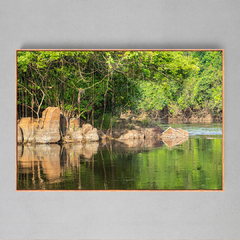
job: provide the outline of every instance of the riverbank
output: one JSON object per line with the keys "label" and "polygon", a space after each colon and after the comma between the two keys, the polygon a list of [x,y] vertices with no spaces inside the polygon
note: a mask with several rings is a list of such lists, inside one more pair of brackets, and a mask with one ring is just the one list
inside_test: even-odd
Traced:
{"label": "riverbank", "polygon": [[125,120],[125,126],[128,126],[132,124],[140,126],[149,127],[157,126],[159,123],[164,124],[170,124],[174,123],[179,124],[184,123],[182,124],[203,123],[221,123],[222,121],[222,115],[212,115],[209,110],[205,109],[201,109],[203,110],[197,112],[197,113],[188,108],[189,109],[176,111],[176,113],[175,114],[171,114],[167,109],[164,109],[160,111],[155,111],[148,113],[142,110],[142,112],[138,114],[137,113],[133,113],[129,111],[125,113],[121,113],[119,118],[117,119],[116,123],[119,122],[124,122]]}
{"label": "riverbank", "polygon": [[144,128],[134,124],[133,129],[109,129],[106,131],[102,130],[98,130],[88,123],[83,122],[76,118],[72,118],[68,119],[60,113],[59,108],[49,107],[43,111],[42,118],[38,119],[29,118],[23,118],[19,121],[17,126],[18,132],[17,142],[20,144],[53,143],[63,143],[86,142],[95,142],[105,140],[125,141],[131,139],[142,141],[146,139],[153,139],[157,140],[162,139],[174,141],[177,143],[188,138],[188,132],[181,129],[175,129],[169,128],[165,130],[159,126]]}

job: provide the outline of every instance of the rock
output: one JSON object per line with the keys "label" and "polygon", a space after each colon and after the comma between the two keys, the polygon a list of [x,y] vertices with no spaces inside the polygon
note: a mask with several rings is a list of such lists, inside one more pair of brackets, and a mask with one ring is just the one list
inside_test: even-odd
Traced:
{"label": "rock", "polygon": [[23,137],[23,141],[24,143],[29,142],[33,142],[35,139],[35,135],[37,130],[38,124],[36,120],[29,117],[25,118],[22,118],[19,123],[19,127],[21,128]]}
{"label": "rock", "polygon": [[176,130],[177,130],[187,137],[189,136],[188,132],[185,130],[179,129],[181,128],[176,128]]}
{"label": "rock", "polygon": [[[86,142],[84,141],[90,142],[99,141],[99,134],[96,128],[93,128],[92,125],[88,124],[84,124],[82,127],[82,128],[75,129],[75,127],[70,127],[70,129],[66,131],[66,135],[64,136],[63,137],[63,141],[68,143],[79,142]],[[70,126],[76,126],[76,119],[70,119]],[[102,137],[104,133],[101,133],[101,135]]]}
{"label": "rock", "polygon": [[187,140],[188,140],[188,136],[189,136],[188,132],[179,128],[174,129],[170,127],[164,132],[163,131],[162,138],[163,141],[168,147],[172,147],[176,145],[180,145]]}
{"label": "rock", "polygon": [[72,139],[76,142],[82,142],[84,139],[83,135],[82,130],[78,130],[71,133],[71,135]]}
{"label": "rock", "polygon": [[145,129],[144,130],[144,135],[146,139],[149,139],[154,138],[154,137],[152,133],[152,128],[147,128]]}
{"label": "rock", "polygon": [[133,134],[132,130],[125,130],[125,132],[124,130],[118,139],[119,140],[120,140],[134,139],[134,132]]}
{"label": "rock", "polygon": [[92,125],[90,124],[83,124],[82,127],[83,134],[86,134],[93,129]]}
{"label": "rock", "polygon": [[62,138],[63,142],[69,143],[73,143],[74,141],[71,136],[70,134],[67,134]]}
{"label": "rock", "polygon": [[161,127],[157,127],[155,128],[146,128],[144,131],[144,135],[146,139],[160,139],[163,131],[163,128]]}
{"label": "rock", "polygon": [[[87,131],[87,133],[85,135],[85,140],[90,142],[99,141],[99,138],[98,133],[96,128],[92,128],[94,129]],[[89,125],[92,127],[90,124]],[[85,125],[87,125],[86,123]]]}
{"label": "rock", "polygon": [[134,139],[144,139],[144,137],[145,137],[143,132],[140,130],[141,131],[133,130],[132,130],[134,137]]}
{"label": "rock", "polygon": [[60,139],[60,112],[59,108],[55,107],[48,107],[43,111],[42,118],[40,121],[40,124],[41,128],[36,131],[35,139],[36,143],[55,143],[59,141]]}
{"label": "rock", "polygon": [[[97,129],[92,127],[90,124],[85,124],[81,127],[83,128],[80,128],[73,130],[73,128],[69,130],[67,130],[66,134],[67,135],[63,137],[63,141],[68,142],[66,143],[75,142],[83,142],[87,141],[90,142],[99,141],[99,135]],[[72,123],[74,122],[73,120]]]}
{"label": "rock", "polygon": [[60,112],[59,108],[55,107],[48,107],[43,111],[41,121],[41,125],[40,123],[41,128],[48,129],[53,128],[59,130],[60,118]]}
{"label": "rock", "polygon": [[136,139],[144,139],[144,133],[142,131],[132,130],[125,130],[125,132],[124,130],[118,138],[118,140]]}
{"label": "rock", "polygon": [[79,120],[76,118],[71,118],[69,121],[69,130],[71,131],[75,131],[79,129],[80,127]]}
{"label": "rock", "polygon": [[24,143],[30,142],[39,143],[55,143],[59,141],[60,139],[60,111],[58,108],[52,107],[48,107],[43,111],[42,118],[38,121],[29,117],[27,118],[22,118],[19,123],[19,126],[22,130]]}
{"label": "rock", "polygon": [[169,139],[174,140],[178,138],[180,139],[187,138],[188,136],[188,132],[181,129],[174,129],[170,127],[167,130],[162,133],[162,139]]}

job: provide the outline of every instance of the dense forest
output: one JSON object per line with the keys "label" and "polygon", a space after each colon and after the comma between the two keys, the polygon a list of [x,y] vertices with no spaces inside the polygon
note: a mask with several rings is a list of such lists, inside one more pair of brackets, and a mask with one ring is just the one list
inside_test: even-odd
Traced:
{"label": "dense forest", "polygon": [[216,120],[221,121],[222,115],[222,51],[17,51],[17,105],[18,119],[24,117],[31,117],[40,118],[43,110],[50,106],[59,107],[61,111],[67,118],[74,117],[80,118],[102,128],[107,128],[110,122],[119,117],[121,113],[128,111],[137,114],[146,113],[149,119],[162,120],[179,116],[195,116],[199,118],[209,114]]}

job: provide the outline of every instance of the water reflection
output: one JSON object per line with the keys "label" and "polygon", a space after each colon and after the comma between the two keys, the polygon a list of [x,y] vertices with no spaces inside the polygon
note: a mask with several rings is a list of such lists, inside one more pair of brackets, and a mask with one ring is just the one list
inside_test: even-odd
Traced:
{"label": "water reflection", "polygon": [[152,140],[146,141],[142,141],[130,140],[122,142],[96,142],[84,144],[65,144],[60,146],[56,144],[22,145],[18,145],[18,189],[122,189],[221,189],[222,185],[221,179],[222,173],[221,169],[222,165],[221,158],[221,139],[211,138],[201,138],[192,138],[184,142],[165,141],[165,145],[161,140],[156,141]]}

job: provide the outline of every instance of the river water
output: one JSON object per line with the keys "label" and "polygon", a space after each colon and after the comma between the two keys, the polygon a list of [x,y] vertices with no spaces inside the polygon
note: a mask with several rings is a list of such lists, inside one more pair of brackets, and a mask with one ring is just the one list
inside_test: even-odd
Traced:
{"label": "river water", "polygon": [[[142,142],[135,141],[115,142],[99,142],[84,144],[66,144],[62,145],[52,144],[43,144],[24,146],[18,144],[17,161],[17,189],[20,190],[211,190],[222,189],[222,124],[171,124],[171,127],[181,128],[189,132],[189,139],[179,144],[159,141],[154,141],[150,140]],[[160,125],[167,129],[170,125]]]}

